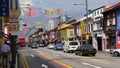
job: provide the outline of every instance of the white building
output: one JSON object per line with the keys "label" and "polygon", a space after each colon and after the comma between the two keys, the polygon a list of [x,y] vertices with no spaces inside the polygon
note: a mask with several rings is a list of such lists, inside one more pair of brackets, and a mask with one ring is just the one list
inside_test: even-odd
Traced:
{"label": "white building", "polygon": [[49,26],[48,30],[56,28],[53,26],[55,26],[54,24],[55,22],[51,19],[50,18],[48,25],[49,23],[48,27]]}
{"label": "white building", "polygon": [[102,6],[93,10],[93,29],[94,27],[93,32],[93,44],[97,50],[98,50],[102,51],[104,48],[103,39],[104,35],[103,30],[103,16],[102,12],[104,11],[105,6]]}

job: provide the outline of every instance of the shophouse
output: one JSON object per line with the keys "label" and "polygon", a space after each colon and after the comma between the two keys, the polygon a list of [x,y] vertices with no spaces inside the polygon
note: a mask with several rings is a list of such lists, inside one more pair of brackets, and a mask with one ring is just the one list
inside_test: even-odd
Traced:
{"label": "shophouse", "polygon": [[[88,43],[88,44],[92,44],[93,18],[92,18],[92,14],[90,14],[88,15],[88,18],[84,17],[83,19],[81,19],[82,22],[81,22],[82,24],[81,24],[81,28],[82,28],[82,36],[86,38],[86,43]],[[83,25],[84,25],[84,32],[83,32]],[[83,20],[83,21],[82,20]],[[84,23],[84,24],[83,24]]]}
{"label": "shophouse", "polygon": [[120,14],[118,14],[118,9],[120,13],[119,7],[120,9],[120,2],[118,2],[118,3],[104,9],[106,10],[103,12],[104,19],[103,20],[103,26],[104,32],[106,36],[106,40],[105,45],[106,43],[105,48],[105,49],[112,50],[110,49],[115,49],[116,47],[116,37],[118,37],[117,32],[118,34],[118,29],[116,32],[116,28],[118,28],[115,26],[120,26],[120,25],[116,25],[120,22],[118,21],[117,21]]}
{"label": "shophouse", "polygon": [[[93,29],[94,27],[93,32],[93,46],[95,46],[97,50],[98,50],[102,51],[104,47],[105,44],[103,44],[103,34],[104,36],[103,29],[103,25],[102,27],[103,23],[103,16],[102,12],[104,11],[105,6],[102,6],[93,10]],[[102,47],[102,45],[103,45],[103,46]]]}
{"label": "shophouse", "polygon": [[61,43],[63,43],[68,40],[72,39],[74,35],[74,31],[73,26],[74,25],[70,24],[76,21],[75,19],[71,20],[70,22],[66,23],[62,23],[58,25],[58,32],[59,40],[63,42]]}

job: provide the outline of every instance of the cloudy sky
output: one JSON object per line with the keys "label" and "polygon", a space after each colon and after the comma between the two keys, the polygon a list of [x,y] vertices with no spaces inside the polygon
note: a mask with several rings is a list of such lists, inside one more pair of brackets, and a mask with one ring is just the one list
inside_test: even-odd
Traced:
{"label": "cloudy sky", "polygon": [[[62,11],[62,15],[63,15],[67,14],[66,15],[71,17],[75,19],[79,19],[83,17],[85,13],[85,5],[72,5],[75,4],[85,4],[85,0],[19,0],[20,2],[20,4],[30,4],[30,6],[34,7],[32,8],[37,8],[38,11],[42,11],[43,8],[47,8],[50,9],[48,8],[52,9],[50,8],[57,9],[61,9]],[[88,9],[89,9],[93,10],[97,8],[105,5],[106,6],[110,6],[118,2],[120,2],[120,0],[88,0]],[[24,15],[22,16],[24,21],[25,21],[31,24],[35,24],[37,22],[48,23],[48,21],[49,19],[45,17],[43,17],[45,16],[41,14],[37,17],[33,18],[25,17]]]}
{"label": "cloudy sky", "polygon": [[[29,4],[33,7],[37,8],[51,8],[58,9],[62,9],[62,14],[64,15],[65,14],[72,17],[73,18],[78,19],[82,17],[83,17],[83,16],[85,13],[85,5],[72,5],[75,4],[85,4],[85,0],[19,0],[20,2],[20,4]],[[118,2],[120,2],[120,0],[88,0],[88,9],[91,9],[92,10],[96,8],[100,7],[104,5],[109,6]],[[44,22],[43,16],[40,17],[40,15],[37,19],[36,17],[36,22],[38,19]],[[40,9],[38,10],[42,11]]]}

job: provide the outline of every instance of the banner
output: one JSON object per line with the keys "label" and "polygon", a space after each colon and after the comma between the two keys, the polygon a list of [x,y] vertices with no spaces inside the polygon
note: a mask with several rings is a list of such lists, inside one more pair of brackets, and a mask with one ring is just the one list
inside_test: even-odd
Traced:
{"label": "banner", "polygon": [[116,39],[116,46],[119,50],[120,48],[120,36],[117,35],[120,33],[120,7],[117,11],[117,26]]}
{"label": "banner", "polygon": [[81,25],[80,23],[81,30],[81,34],[82,36],[85,32],[84,31],[84,20],[82,20],[80,21]]}
{"label": "banner", "polygon": [[62,11],[61,9],[43,9],[42,11],[45,16],[49,18],[57,18],[61,16],[62,14],[61,15]]}

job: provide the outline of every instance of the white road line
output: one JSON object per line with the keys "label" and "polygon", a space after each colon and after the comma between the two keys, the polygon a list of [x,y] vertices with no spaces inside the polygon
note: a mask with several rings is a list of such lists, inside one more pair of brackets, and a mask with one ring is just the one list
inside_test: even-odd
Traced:
{"label": "white road line", "polygon": [[34,55],[30,55],[32,57],[36,57]]}
{"label": "white road line", "polygon": [[52,55],[57,56],[58,56],[60,55],[54,54]]}
{"label": "white road line", "polygon": [[101,68],[103,67],[96,66],[88,63],[82,62],[81,61],[82,64],[94,67],[95,68]]}
{"label": "white road line", "polygon": [[48,68],[48,66],[44,64],[42,64],[42,68]]}

